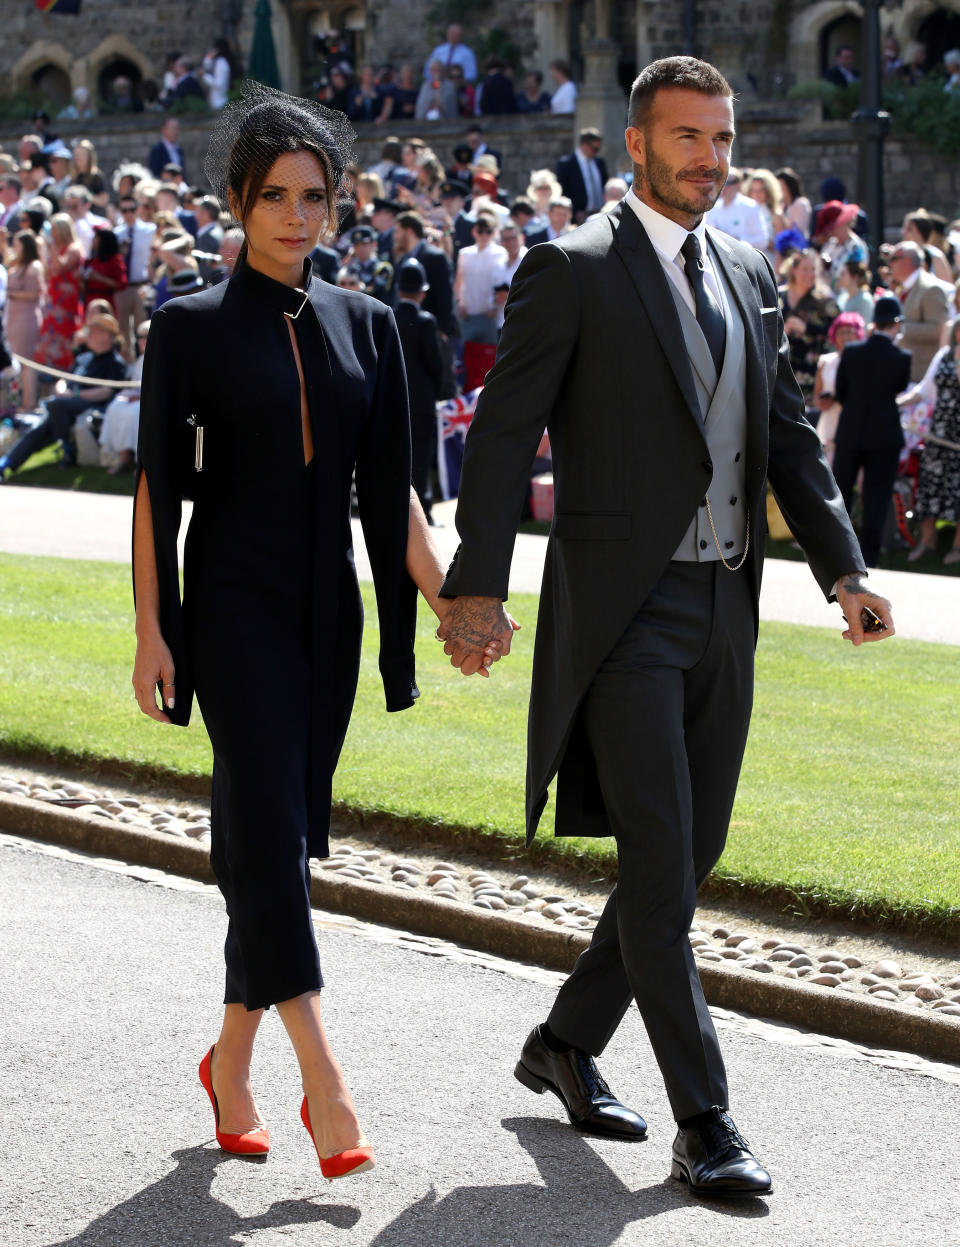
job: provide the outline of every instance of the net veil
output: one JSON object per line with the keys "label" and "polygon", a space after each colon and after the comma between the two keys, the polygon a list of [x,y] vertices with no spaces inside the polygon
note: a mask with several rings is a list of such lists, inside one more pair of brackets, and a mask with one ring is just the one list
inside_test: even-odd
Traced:
{"label": "net veil", "polygon": [[[227,104],[221,112],[210,138],[203,168],[214,194],[224,208],[237,215],[236,204],[243,205],[245,189],[262,181],[281,155],[306,151],[317,155],[324,170],[327,196],[332,212],[325,233],[337,233],[339,219],[352,200],[346,172],[356,135],[345,115],[308,99],[298,98],[248,79],[243,85],[240,96]],[[305,177],[310,177],[315,164],[307,160]]]}

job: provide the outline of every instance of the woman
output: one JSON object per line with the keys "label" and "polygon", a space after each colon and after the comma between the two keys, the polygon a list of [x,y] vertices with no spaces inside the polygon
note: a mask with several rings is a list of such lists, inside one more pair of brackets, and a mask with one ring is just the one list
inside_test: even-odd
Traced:
{"label": "woman", "polygon": [[50,243],[47,250],[45,275],[48,299],[34,358],[39,362],[55,368],[68,370],[73,359],[72,344],[79,325],[81,278],[85,257],[76,235],[71,217],[65,213],[57,213],[50,220]]}
{"label": "woman", "polygon": [[111,228],[95,231],[92,239],[90,260],[84,268],[85,298],[87,302],[95,298],[107,299],[111,314],[116,314],[115,294],[127,286],[127,273],[125,261],[120,253],[117,236]]}
{"label": "woman", "polygon": [[812,207],[810,201],[803,193],[802,182],[794,170],[787,166],[777,171],[776,175],[782,195],[783,213],[787,227],[794,226],[801,232],[805,239],[809,239],[812,215]]}
{"label": "woman", "polygon": [[779,291],[785,331],[789,341],[790,363],[809,407],[812,400],[817,361],[824,350],[830,325],[839,313],[833,297],[819,288],[814,252],[807,250],[794,254],[783,267],[788,281]]}
{"label": "woman", "polygon": [[458,116],[459,107],[456,89],[447,78],[443,62],[434,59],[428,66],[428,74],[419,91],[415,109],[415,119],[433,121],[451,119]]}
{"label": "woman", "polygon": [[748,194],[760,207],[764,220],[768,239],[766,250],[771,259],[775,253],[775,238],[787,226],[782,210],[782,195],[778,181],[769,169],[754,169],[748,180]]}
{"label": "woman", "polygon": [[227,100],[232,74],[232,64],[229,43],[224,37],[214,39],[212,48],[205,55],[202,65],[202,78],[210,107],[217,111],[223,108]]}
{"label": "woman", "polygon": [[865,324],[872,323],[875,300],[871,292],[868,267],[865,262],[858,260],[848,260],[842,267],[837,278],[837,303],[843,313],[855,313],[862,317]]}
{"label": "woman", "polygon": [[393,86],[388,104],[385,100],[386,115],[382,119],[397,119],[412,120],[415,115],[419,87],[413,66],[407,62],[400,67],[397,83]]}
{"label": "woman", "polygon": [[833,462],[836,432],[841,412],[841,405],[835,397],[835,386],[838,367],[843,349],[852,342],[864,340],[865,332],[865,321],[858,313],[846,311],[837,316],[829,327],[828,337],[835,350],[819,356],[812,397],[813,406],[821,412],[816,428],[829,462]]}
{"label": "woman", "polygon": [[532,171],[526,197],[535,205],[537,212],[529,223],[530,229],[546,229],[549,225],[549,205],[551,200],[563,195],[562,189],[554,174],[548,168]]}
{"label": "woman", "polygon": [[383,102],[377,89],[374,68],[370,65],[361,66],[358,84],[350,91],[348,114],[351,120],[375,121],[383,110]]}
{"label": "woman", "polygon": [[[99,440],[101,448],[114,461],[108,469],[108,474],[115,475],[135,467],[135,456],[138,440],[140,401],[140,388],[138,383],[134,388],[119,391],[105,409]],[[136,346],[137,356],[130,370],[129,381],[140,383],[143,367],[143,354],[151,322],[145,321],[138,326],[136,332]]]}
{"label": "woman", "polygon": [[80,139],[73,148],[73,184],[83,185],[90,193],[97,210],[102,213],[108,204],[108,195],[105,180],[97,164],[96,150],[93,143],[87,139]]}
{"label": "woman", "polygon": [[[42,321],[42,306],[45,295],[44,275],[36,236],[29,230],[21,230],[13,238],[12,259],[8,261],[8,276],[7,299],[4,316],[4,331],[10,351],[28,360],[33,360],[40,333]],[[37,371],[29,366],[21,366],[20,378],[21,398],[21,410],[30,411],[35,410],[37,398]]]}
{"label": "woman", "polygon": [[952,323],[949,343],[934,356],[922,381],[899,396],[897,401],[902,407],[923,398],[933,406],[929,430],[925,437],[914,503],[914,512],[921,520],[921,539],[907,558],[911,563],[937,550],[936,524],[939,519],[956,523],[952,546],[943,561],[946,566],[960,565],[960,317]]}
{"label": "woman", "polygon": [[[361,1131],[346,1082],[325,1035],[320,1008],[321,971],[309,906],[309,856],[327,855],[332,775],[348,723],[359,666],[362,614],[351,545],[350,494],[353,472],[377,589],[382,673],[389,710],[406,709],[418,695],[414,679],[415,588],[404,566],[439,613],[442,571],[410,484],[410,439],[401,349],[392,314],[379,302],[316,280],[306,257],[322,236],[333,236],[351,132],[342,115],[252,83],[220,114],[204,168],[216,194],[241,224],[246,240],[230,281],[171,303],[154,315],[144,365],[133,546],[138,645],[133,681],[141,710],[161,722],[187,723],[194,689],[213,745],[212,861],[228,912],[225,1007],[220,1037],[201,1062],[200,1076],[214,1109],[218,1142],[227,1151],[264,1154],[271,1144],[250,1089],[250,1060],[263,1010],[275,1004],[298,1057],[305,1096],[300,1112],[327,1177],[370,1169],[374,1154]],[[183,492],[194,498],[180,602],[176,544]]]}

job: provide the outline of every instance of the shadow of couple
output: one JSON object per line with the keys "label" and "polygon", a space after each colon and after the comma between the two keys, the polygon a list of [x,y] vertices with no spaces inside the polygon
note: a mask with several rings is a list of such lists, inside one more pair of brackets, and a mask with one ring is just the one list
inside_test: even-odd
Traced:
{"label": "shadow of couple", "polygon": [[[455,1241],[459,1247],[491,1247],[495,1244],[527,1241],[576,1243],[578,1247],[613,1247],[628,1225],[688,1205],[692,1198],[685,1187],[669,1178],[633,1192],[596,1153],[587,1140],[562,1123],[537,1117],[504,1119],[501,1124],[531,1156],[542,1181],[511,1184],[495,1182],[457,1187],[440,1197],[432,1186],[369,1240],[369,1247],[440,1247]],[[92,1221],[82,1232],[49,1247],[88,1247],[92,1243],[109,1243],[111,1247],[165,1247],[184,1241],[195,1247],[227,1247],[256,1241],[256,1231],[324,1224],[334,1230],[351,1230],[361,1219],[361,1206],[370,1207],[376,1196],[367,1183],[357,1205],[321,1202],[308,1198],[280,1200],[261,1212],[246,1217],[212,1194],[212,1187],[218,1165],[233,1158],[203,1145],[173,1152],[176,1165],[169,1173]],[[760,1219],[769,1213],[764,1200],[710,1203],[710,1208],[737,1218]]]}

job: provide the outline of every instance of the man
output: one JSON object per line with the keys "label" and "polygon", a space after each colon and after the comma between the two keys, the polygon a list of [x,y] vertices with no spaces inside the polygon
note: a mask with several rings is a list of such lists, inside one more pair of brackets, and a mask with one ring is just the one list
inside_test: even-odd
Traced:
{"label": "man", "polygon": [[[390,289],[393,277],[393,268],[391,264],[382,260],[377,253],[377,232],[369,225],[362,224],[354,227],[350,234],[350,248],[341,268],[358,279],[358,288],[385,303],[390,304]],[[338,284],[341,284],[338,274]]]}
{"label": "man", "polygon": [[495,242],[496,221],[489,213],[479,213],[472,229],[474,243],[459,252],[454,291],[464,341],[494,345],[497,340],[497,307],[494,296],[494,274],[508,259],[506,250]]}
{"label": "man", "polygon": [[[220,225],[220,203],[214,196],[203,196],[196,205],[194,212],[197,228],[195,250],[203,254],[213,257],[219,255],[224,230]],[[198,259],[201,275],[210,282],[215,262]]]}
{"label": "man", "polygon": [[397,274],[397,301],[395,314],[405,365],[410,403],[412,447],[412,481],[429,524],[433,524],[430,479],[437,451],[437,427],[436,404],[445,374],[439,332],[435,318],[421,307],[427,288],[426,272],[417,260],[408,260]]}
{"label": "man", "polygon": [[579,132],[577,149],[557,162],[555,171],[564,196],[571,200],[574,222],[581,223],[589,215],[600,210],[604,201],[604,185],[607,179],[607,167],[600,154],[603,142],[601,133],[593,128],[585,128]]}
{"label": "man", "polygon": [[398,201],[385,199],[378,196],[373,198],[373,207],[370,218],[370,224],[378,234],[377,252],[381,259],[392,261],[394,254],[394,224],[397,217],[404,209]]}
{"label": "man", "polygon": [[446,42],[436,46],[427,58],[424,67],[424,78],[428,78],[430,62],[439,61],[446,71],[453,64],[460,65],[466,82],[473,83],[477,80],[477,64],[474,52],[462,42],[463,32],[461,25],[454,23],[448,26],[446,33]]}
{"label": "man", "polygon": [[64,145],[59,145],[50,152],[47,157],[52,182],[51,189],[61,200],[72,182],[71,164],[73,159],[72,152]]}
{"label": "man", "polygon": [[549,239],[547,227],[541,227],[536,221],[537,213],[536,208],[530,200],[524,197],[519,197],[510,204],[510,216],[512,220],[523,232],[525,243],[528,248]]}
{"label": "man", "polygon": [[0,229],[8,229],[8,223],[21,209],[21,197],[23,190],[23,183],[17,175],[9,174],[0,175]]}
{"label": "man", "polygon": [[904,242],[912,242],[919,246],[924,254],[924,266],[938,279],[947,284],[952,292],[954,288],[954,282],[952,270],[941,248],[933,241],[938,218],[923,209],[905,215],[902,225],[901,237]]}
{"label": "man", "polygon": [[894,296],[880,296],[875,305],[872,335],[865,341],[850,344],[841,352],[834,393],[842,408],[835,437],[834,474],[849,513],[859,470],[864,470],[861,491],[862,520],[859,544],[868,567],[877,565],[884,524],[888,513],[904,439],[896,397],[910,385],[911,353],[895,345],[903,317],[899,301]]}
{"label": "man", "polygon": [[742,176],[739,170],[731,167],[719,199],[708,215],[707,224],[733,238],[763,250],[767,242],[767,231],[760,205],[740,192]]}
{"label": "man", "polygon": [[577,88],[572,79],[572,73],[569,63],[559,58],[550,63],[549,72],[554,85],[554,89],[550,103],[550,111],[554,114],[569,114],[576,111]]}
{"label": "man", "polygon": [[160,138],[150,149],[147,162],[152,176],[159,181],[162,177],[164,166],[169,163],[174,163],[185,169],[183,148],[178,144],[180,126],[177,118],[165,118],[161,127]]}
{"label": "man", "polygon": [[[475,167],[481,156],[491,156],[496,162],[498,169],[502,164],[502,159],[500,151],[489,147],[485,142],[483,126],[479,123],[472,123],[466,131],[465,144],[470,150],[470,155],[467,163],[470,168]],[[460,149],[455,149],[455,157]],[[458,176],[451,172],[450,177]]]}
{"label": "man", "polygon": [[309,258],[314,272],[320,279],[329,284],[336,285],[340,262],[340,254],[334,249],[318,242],[309,254]]}
{"label": "man", "polygon": [[[620,877],[587,950],[562,988],[546,1023],[533,1029],[515,1072],[528,1088],[557,1093],[578,1128],[635,1141],[646,1134],[644,1119],[615,1099],[594,1065],[634,998],[640,1009],[678,1124],[670,1171],[700,1195],[765,1195],[772,1184],[729,1117],[723,1061],[687,936],[699,886],[723,848],[749,721],[768,479],[825,595],[837,595],[853,644],[893,633],[889,604],[866,589],[858,544],[792,373],[770,265],[757,251],[704,226],[704,217],[725,182],[734,132],[731,88],[714,67],[686,56],[649,65],[633,83],[625,141],[634,166],[633,189],[618,208],[527,254],[513,282],[499,348],[468,437],[456,521],[462,541],[440,593],[455,599],[439,633],[454,664],[470,675],[484,666],[486,645],[509,653],[511,626],[503,607],[515,534],[532,462],[546,425],[554,458],[556,502],[539,610],[528,732],[527,831],[531,841],[557,772],[556,832],[616,836]],[[860,610],[869,604],[888,630],[864,634]]]}
{"label": "man", "polygon": [[469,183],[456,179],[449,179],[440,184],[439,189],[441,204],[447,223],[447,228],[452,240],[454,266],[460,250],[472,242],[472,227],[473,221],[465,210],[466,201],[471,189]]}
{"label": "man", "polygon": [[19,173],[27,199],[38,197],[48,200],[52,213],[60,211],[60,198],[55,191],[53,180],[50,176],[44,158],[40,155],[34,155],[21,163]]}
{"label": "man", "polygon": [[202,85],[195,72],[195,63],[191,57],[181,57],[174,66],[174,73],[176,77],[175,84],[167,105],[192,97],[206,103],[206,94]]}
{"label": "man", "polygon": [[72,218],[77,238],[81,245],[87,258],[91,256],[93,237],[98,230],[109,228],[110,224],[108,219],[99,215],[93,211],[93,198],[89,190],[81,184],[74,184],[67,189],[63,201],[63,207]]}
{"label": "man", "polygon": [[840,88],[844,88],[859,82],[859,75],[854,66],[854,49],[848,45],[843,45],[836,50],[834,64],[825,72],[824,76],[827,81]]}
{"label": "man", "polygon": [[128,77],[121,75],[114,79],[111,85],[111,97],[105,107],[104,111],[113,114],[132,114],[144,112],[144,103],[134,94],[132,82]]}
{"label": "man", "polygon": [[162,182],[157,188],[155,198],[157,212],[169,213],[175,217],[182,228],[191,235],[191,240],[195,239],[198,231],[198,223],[195,214],[184,209],[182,202],[182,196],[178,186],[170,182]]}
{"label": "man", "polygon": [[496,56],[490,56],[486,61],[484,67],[484,76],[478,87],[478,111],[486,116],[492,116],[517,113],[518,109],[515,89],[512,77],[507,74],[507,62]]}
{"label": "man", "polygon": [[450,262],[442,250],[427,243],[425,239],[426,228],[423,218],[417,213],[410,211],[397,216],[394,227],[393,247],[397,274],[402,265],[412,259],[419,261],[426,273],[428,285],[423,307],[435,317],[441,333],[448,338],[455,337],[459,331],[454,308],[453,286]]}
{"label": "man", "polygon": [[549,220],[546,232],[546,241],[552,241],[572,231],[572,203],[565,195],[549,200],[547,215]]}
{"label": "man", "polygon": [[923,250],[914,242],[901,242],[895,246],[890,258],[890,273],[903,310],[902,339],[904,348],[912,353],[911,382],[921,381],[939,345],[942,327],[950,315],[949,299],[942,283],[923,268]]}
{"label": "man", "polygon": [[506,258],[500,262],[493,274],[494,301],[497,309],[496,324],[499,333],[504,323],[504,310],[512,280],[527,250],[522,230],[512,220],[501,227],[499,241],[506,254]]}
{"label": "man", "polygon": [[[45,417],[42,422],[23,436],[6,455],[0,457],[0,483],[7,470],[16,471],[32,454],[60,440],[64,446],[63,465],[70,466],[76,463],[75,452],[71,439],[71,431],[78,416],[91,409],[102,411],[118,391],[111,387],[70,382],[69,388],[61,381],[58,395],[45,401]],[[106,314],[93,318],[86,326],[88,349],[79,355],[73,367],[73,373],[92,380],[123,380],[127,374],[126,365],[114,347],[119,331],[118,321],[111,315]]]}
{"label": "man", "polygon": [[119,210],[122,222],[116,229],[118,243],[126,265],[128,277],[127,286],[113,294],[116,313],[128,356],[133,359],[133,336],[144,315],[143,292],[150,284],[150,258],[156,230],[155,223],[142,220],[138,214],[136,200],[131,194],[120,199]]}

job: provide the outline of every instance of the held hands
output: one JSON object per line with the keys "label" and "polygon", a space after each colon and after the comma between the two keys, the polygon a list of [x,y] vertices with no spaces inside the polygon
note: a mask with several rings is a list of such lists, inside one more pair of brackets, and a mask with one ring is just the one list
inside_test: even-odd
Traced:
{"label": "held hands", "polygon": [[139,636],[132,680],[137,702],[142,712],[161,723],[170,723],[171,719],[157,704],[157,685],[162,685],[162,699],[164,708],[173,709],[175,702],[175,672],[171,653],[161,636],[157,634],[148,638]]}
{"label": "held hands", "polygon": [[840,577],[837,584],[837,599],[848,626],[841,635],[856,647],[865,642],[879,641],[893,636],[895,632],[890,602],[866,588],[859,573],[850,573]]}
{"label": "held hands", "polygon": [[464,595],[453,599],[436,631],[437,638],[444,641],[444,652],[451,657],[451,665],[461,670],[464,675],[480,674],[489,678],[489,667],[503,656],[509,654],[513,632],[520,629],[520,625],[506,612],[500,598]]}

